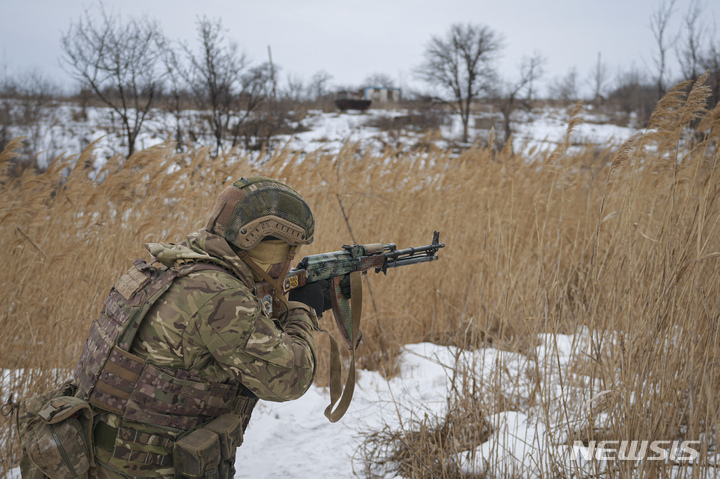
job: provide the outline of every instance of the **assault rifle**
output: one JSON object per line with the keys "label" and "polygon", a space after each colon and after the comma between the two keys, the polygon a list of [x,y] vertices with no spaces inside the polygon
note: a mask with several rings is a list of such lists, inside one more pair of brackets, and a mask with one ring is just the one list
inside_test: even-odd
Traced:
{"label": "assault rifle", "polygon": [[[328,280],[330,284],[330,296],[332,309],[338,328],[353,356],[353,359],[343,395],[343,399],[335,411],[330,411],[340,396],[340,369],[337,346],[331,336],[331,377],[330,382],[331,402],[324,414],[333,422],[340,419],[349,405],[353,393],[355,372],[354,353],[358,346],[361,336],[359,329],[362,303],[361,273],[366,274],[371,270],[387,274],[387,270],[398,267],[434,261],[438,259],[437,252],[446,245],[439,242],[439,232],[435,230],[431,245],[402,249],[398,249],[395,243],[386,244],[344,245],[341,251],[311,255],[303,258],[296,267],[288,272],[282,283],[283,293],[320,280]],[[268,282],[256,283],[256,294],[262,301],[266,309],[271,311],[281,307],[277,300],[273,300],[273,288]],[[352,306],[343,291],[349,278]]]}
{"label": "assault rifle", "polygon": [[[354,348],[353,341],[347,336],[351,333],[341,324],[349,311],[348,301],[342,293],[341,283],[346,284],[351,273],[358,272],[366,274],[370,270],[387,274],[388,269],[409,265],[430,262],[438,259],[437,252],[446,245],[439,242],[439,232],[435,231],[430,245],[398,250],[395,243],[386,244],[344,245],[341,251],[311,255],[303,258],[296,267],[288,272],[282,283],[283,293],[287,293],[293,289],[321,280],[330,280],[332,310],[350,350]],[[256,294],[265,303],[272,295],[272,286],[266,282],[256,283]],[[266,308],[271,311],[278,305],[265,304]]]}

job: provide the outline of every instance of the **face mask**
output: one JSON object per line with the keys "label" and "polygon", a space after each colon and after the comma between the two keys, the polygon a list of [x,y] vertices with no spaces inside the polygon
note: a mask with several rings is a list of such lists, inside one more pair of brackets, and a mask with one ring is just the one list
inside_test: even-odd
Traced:
{"label": "face mask", "polygon": [[[261,242],[255,247],[248,251],[248,255],[252,261],[256,263],[260,268],[274,278],[280,273],[282,266],[287,259],[290,248],[289,244],[282,240],[266,240]],[[254,281],[262,281],[261,277],[253,271]],[[296,257],[298,252],[301,247],[296,247]]]}

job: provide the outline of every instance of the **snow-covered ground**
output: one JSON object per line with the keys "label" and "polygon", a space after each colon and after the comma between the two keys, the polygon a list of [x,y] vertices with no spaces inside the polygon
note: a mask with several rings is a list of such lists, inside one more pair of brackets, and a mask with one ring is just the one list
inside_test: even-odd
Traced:
{"label": "snow-covered ground", "polygon": [[[587,386],[589,379],[572,373],[572,365],[589,353],[589,331],[585,329],[574,335],[539,334],[534,353],[527,356],[490,348],[474,351],[467,351],[426,343],[405,346],[399,358],[400,374],[386,381],[378,372],[360,371],[353,401],[345,417],[338,423],[330,423],[322,414],[330,398],[326,390],[314,387],[299,400],[287,403],[261,403],[255,412],[237,457],[237,477],[268,478],[337,478],[367,477],[360,446],[367,434],[387,427],[398,432],[403,424],[407,433],[414,420],[427,416],[442,418],[447,410],[453,370],[474,375],[480,386],[480,399],[487,409],[498,411],[487,418],[493,430],[489,440],[452,458],[467,474],[486,474],[490,477],[547,477],[563,470],[564,476],[591,477],[604,469],[605,462],[585,459],[589,449],[570,446],[573,434],[588,425],[586,421],[589,403],[604,395],[599,390],[591,397]],[[516,399],[518,407],[503,409],[491,399],[497,396]],[[372,469],[373,477],[400,479],[392,467],[382,470]],[[561,373],[565,379],[564,385],[558,378]]]}
{"label": "snow-covered ground", "polygon": [[[570,112],[569,109],[557,108],[548,108],[531,112],[520,112],[513,118],[517,119],[513,124],[514,146],[516,151],[522,147],[528,147],[553,148],[564,139],[567,131]],[[635,128],[613,124],[610,117],[605,114],[596,112],[590,106],[586,106],[580,114],[581,123],[575,127],[570,137],[570,145],[598,145],[617,144],[626,140],[639,131]],[[635,116],[629,116],[625,121],[633,120]]]}
{"label": "snow-covered ground", "polygon": [[[283,404],[261,403],[256,410],[245,437],[245,443],[238,451],[237,463],[238,477],[267,478],[339,478],[366,477],[364,464],[358,448],[367,433],[380,430],[387,426],[396,430],[427,414],[432,417],[443,417],[447,407],[451,378],[456,367],[477,376],[487,397],[483,402],[491,406],[492,389],[499,384],[507,396],[526,401],[532,392],[530,371],[536,369],[537,361],[544,363],[548,353],[554,357],[550,362],[565,369],[587,345],[582,336],[541,335],[534,360],[522,355],[489,348],[477,351],[459,351],[455,348],[426,343],[405,346],[399,359],[400,375],[386,381],[378,372],[360,371],[353,401],[345,417],[338,423],[329,423],[322,413],[330,399],[325,389],[314,387],[299,400]],[[454,459],[469,473],[489,472],[492,476],[521,471],[522,477],[536,477],[551,470],[550,465],[560,456],[570,472],[576,469],[571,449],[563,444],[574,426],[558,410],[546,415],[537,407],[520,411],[503,411],[488,417],[494,432],[488,441]],[[557,377],[556,370],[545,377],[554,397],[549,400],[557,405],[560,393],[552,383]],[[400,477],[390,468],[384,471],[372,470],[376,474],[387,479]]]}
{"label": "snow-covered ground", "polygon": [[[419,114],[411,110],[370,109],[366,112],[328,113],[313,109],[292,125],[298,133],[273,137],[274,146],[307,153],[317,151],[336,153],[347,142],[358,142],[366,149],[380,151],[389,145],[399,149],[410,148],[422,141],[427,141],[426,134],[407,127],[379,129],[376,125],[384,120],[400,119]],[[104,162],[106,158],[115,154],[126,154],[127,146],[116,114],[107,108],[88,107],[82,110],[78,105],[61,103],[51,107],[45,107],[33,126],[8,126],[7,138],[26,136],[31,144],[30,150],[39,154],[38,159],[42,165],[61,154],[75,155],[92,142],[96,142],[96,166]],[[548,150],[564,140],[569,119],[570,108],[545,108],[530,112],[522,110],[514,112],[512,125],[515,151],[534,149]],[[578,126],[571,137],[571,142],[576,145],[613,143],[618,144],[636,133],[636,128],[612,125],[610,116],[594,111],[588,105],[581,115],[585,123]],[[177,120],[171,113],[157,110],[148,116],[136,141],[136,150],[141,150],[175,137]],[[495,123],[496,137],[502,135],[498,113],[484,112],[476,115],[470,119],[469,141],[482,143],[488,140],[491,126]],[[432,140],[440,148],[462,145],[459,141],[462,135],[462,124],[458,116],[448,115],[439,127],[440,135]],[[214,145],[214,139],[206,132],[203,137],[197,112],[187,112],[181,121],[187,138],[189,128],[200,134],[205,145]],[[10,105],[11,115],[21,116],[22,105]]]}

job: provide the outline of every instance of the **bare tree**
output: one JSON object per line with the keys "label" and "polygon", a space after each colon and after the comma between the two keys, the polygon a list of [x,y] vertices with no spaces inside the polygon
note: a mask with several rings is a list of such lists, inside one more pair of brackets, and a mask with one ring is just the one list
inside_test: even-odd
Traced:
{"label": "bare tree", "polygon": [[222,148],[222,143],[235,109],[235,98],[240,87],[240,77],[248,62],[244,54],[238,52],[237,43],[226,41],[221,20],[212,21],[206,17],[197,20],[197,29],[200,46],[198,53],[194,53],[188,45],[182,44],[188,63],[187,67],[178,69],[192,92],[194,99],[215,139],[217,152]]}
{"label": "bare tree", "polygon": [[572,67],[565,76],[555,79],[551,84],[548,89],[549,94],[551,98],[558,99],[567,102],[574,102],[578,100],[579,96],[578,75],[576,67]]}
{"label": "bare tree", "polygon": [[658,98],[662,97],[666,90],[666,76],[668,75],[667,58],[667,53],[675,41],[673,38],[668,39],[667,28],[669,20],[674,10],[675,0],[663,1],[653,13],[650,18],[650,28],[654,37],[657,49],[653,60],[657,71],[655,79],[657,88]]}
{"label": "bare tree", "polygon": [[615,87],[609,94],[609,99],[619,105],[621,109],[627,113],[637,113],[638,117],[638,123],[634,126],[641,127],[647,122],[657,101],[655,97],[656,91],[656,86],[653,79],[646,76],[646,74],[634,65],[627,70],[619,72],[615,80]]}
{"label": "bare tree", "polygon": [[48,108],[61,91],[55,82],[41,70],[37,68],[29,68],[12,77],[8,77],[0,84],[1,96],[14,99],[16,104],[14,115],[15,123],[22,126],[33,126],[40,122],[47,113]]}
{"label": "bare tree", "polygon": [[676,49],[676,55],[685,79],[695,82],[699,76],[699,70],[702,59],[702,45],[705,34],[705,27],[701,20],[702,12],[702,7],[699,0],[692,0],[683,19],[683,31]]}
{"label": "bare tree", "polygon": [[374,86],[379,87],[392,88],[395,86],[392,77],[384,73],[374,73],[365,78],[364,83],[365,86]]}
{"label": "bare tree", "polygon": [[[248,148],[253,137],[261,141],[268,141],[274,132],[280,119],[278,118],[279,112],[274,101],[268,101],[272,96],[273,77],[278,67],[267,62],[250,69],[241,76],[241,89],[238,95],[238,100],[240,108],[239,114],[230,123],[233,147],[243,138]],[[244,125],[249,119],[252,124],[244,129]],[[263,104],[267,106],[264,111],[260,111]],[[255,114],[256,118],[250,118],[251,114]]]}
{"label": "bare tree", "polygon": [[425,61],[416,71],[418,77],[427,83],[444,91],[441,99],[448,102],[460,115],[463,126],[463,141],[468,142],[468,127],[473,99],[484,93],[490,93],[496,80],[496,72],[493,64],[502,47],[502,38],[495,32],[485,25],[461,24],[453,24],[444,37],[433,37],[424,52]]}
{"label": "bare tree", "polygon": [[312,77],[309,86],[309,96],[317,101],[321,100],[328,92],[329,84],[332,79],[332,75],[325,71],[322,70],[315,73]]}
{"label": "bare tree", "polygon": [[610,72],[606,63],[602,61],[601,54],[599,51],[598,53],[597,61],[590,73],[589,80],[593,94],[593,100],[602,104],[604,100],[610,77]]}
{"label": "bare tree", "polygon": [[220,151],[224,140],[231,138],[233,147],[237,142],[241,125],[267,97],[266,85],[271,81],[274,70],[267,64],[253,68],[249,68],[249,61],[243,53],[239,52],[237,44],[226,39],[221,20],[212,20],[205,17],[197,20],[197,26],[200,48],[196,54],[189,46],[182,44],[188,66],[178,68],[185,80],[200,110],[206,112],[204,118],[215,139],[216,152]]}
{"label": "bare tree", "polygon": [[37,67],[31,67],[6,78],[0,82],[0,152],[10,139],[19,136],[25,137],[17,162],[25,166],[31,166],[43,170],[53,158],[58,155],[61,147],[58,143],[57,135],[51,134],[54,128],[60,125],[60,118],[57,107],[57,98],[63,92],[50,76]]}
{"label": "bare tree", "polygon": [[167,84],[165,90],[165,97],[164,108],[175,118],[175,124],[173,136],[176,144],[176,148],[179,152],[183,151],[185,142],[185,129],[183,123],[183,114],[188,97],[188,92],[182,74],[182,64],[177,51],[171,48],[167,48],[164,58],[165,67],[167,72]]}
{"label": "bare tree", "polygon": [[119,16],[107,12],[101,5],[101,15],[99,19],[94,18],[88,11],[62,35],[63,64],[66,71],[92,90],[97,98],[113,110],[120,119],[127,142],[128,156],[133,154],[137,137],[162,87],[164,73],[162,58],[165,47],[165,39],[156,21],[145,18],[139,19],[132,18],[124,23]]}
{"label": "bare tree", "polygon": [[[514,82],[508,82],[502,91],[499,99],[500,109],[503,116],[504,141],[508,141],[512,134],[511,126],[510,122],[512,114],[519,105],[529,109],[531,96],[531,87],[534,82],[542,77],[546,60],[539,52],[535,52],[532,56],[523,58],[519,69],[520,73],[518,79]],[[527,100],[521,101],[519,98],[524,90],[528,91]]]}
{"label": "bare tree", "polygon": [[306,86],[302,78],[293,74],[288,74],[286,77],[285,87],[281,89],[281,96],[284,98],[295,102],[299,102],[306,98]]}

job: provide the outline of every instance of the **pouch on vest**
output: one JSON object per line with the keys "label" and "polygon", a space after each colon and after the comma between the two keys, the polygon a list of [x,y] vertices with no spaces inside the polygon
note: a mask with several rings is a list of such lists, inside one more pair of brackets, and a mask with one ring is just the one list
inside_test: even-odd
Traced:
{"label": "pouch on vest", "polygon": [[175,442],[173,450],[173,460],[177,479],[188,478],[202,478],[207,477],[218,478],[221,459],[221,448],[219,435],[209,429],[201,428],[192,431]]}
{"label": "pouch on vest", "polygon": [[30,458],[27,449],[28,440],[31,436],[32,431],[44,423],[38,414],[50,400],[63,396],[71,396],[75,393],[76,389],[74,384],[67,382],[59,387],[36,396],[14,403],[9,403],[4,406],[3,411],[3,415],[8,415],[13,414],[15,418],[18,435],[21,447],[20,470],[23,478],[42,479],[47,477]]}
{"label": "pouch on vest", "polygon": [[[51,397],[39,410],[37,409],[38,399],[54,395],[59,390],[55,390],[40,397],[30,399],[21,405],[18,420],[19,430],[22,422],[21,439],[25,453],[35,467],[44,474],[52,479],[70,479],[78,477],[87,477],[87,472],[92,465],[94,460],[92,451],[91,434],[93,414],[89,405],[86,401],[70,396]],[[60,393],[67,393],[61,388]]]}
{"label": "pouch on vest", "polygon": [[221,459],[226,460],[234,458],[236,449],[243,443],[243,426],[241,417],[235,414],[224,414],[202,427],[217,434],[219,437],[221,453]]}

